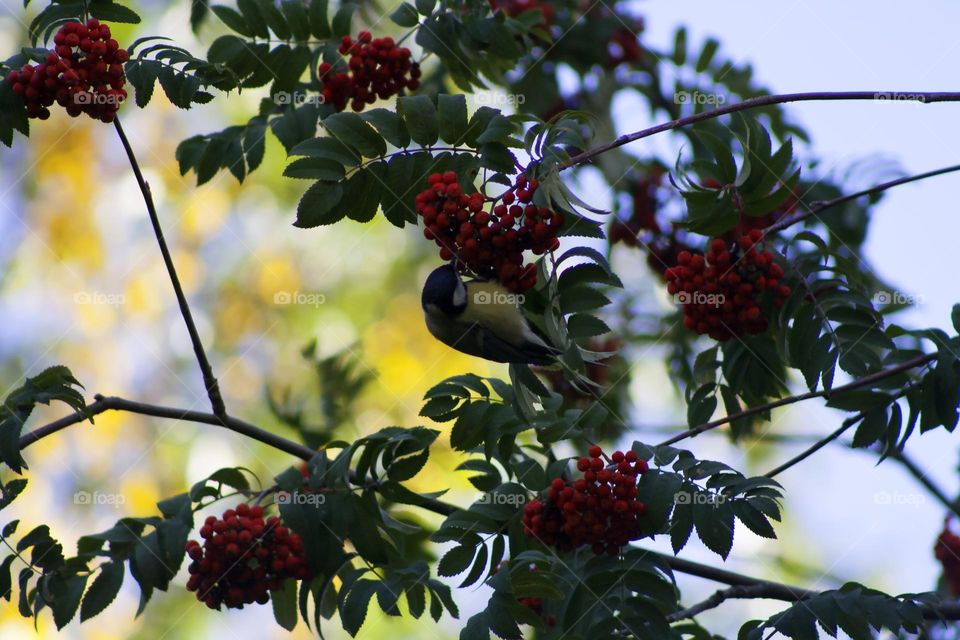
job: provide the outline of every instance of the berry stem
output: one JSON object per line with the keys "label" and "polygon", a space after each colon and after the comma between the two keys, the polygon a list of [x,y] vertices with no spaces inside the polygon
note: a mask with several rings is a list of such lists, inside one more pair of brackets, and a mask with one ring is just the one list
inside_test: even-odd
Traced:
{"label": "berry stem", "polygon": [[798,402],[819,397],[830,397],[863,387],[926,364],[938,357],[937,353],[933,353],[914,357],[896,366],[873,373],[842,386],[827,390],[812,391],[780,399],[748,408],[744,410],[689,429],[658,444],[657,446],[671,445],[680,441],[739,419]]}
{"label": "berry stem", "polygon": [[828,101],[871,100],[883,102],[899,103],[905,100],[917,101],[924,104],[938,102],[960,102],[960,92],[891,92],[869,91],[849,91],[847,92],[810,92],[761,96],[683,117],[642,130],[622,135],[612,141],[580,153],[559,166],[560,171],[583,163],[603,153],[638,140],[664,132],[736,112],[783,103],[809,101]]}
{"label": "berry stem", "polygon": [[114,120],[114,125],[127,156],[141,191],[162,256],[178,302],[179,308],[191,340],[196,358],[200,367],[207,394],[215,416],[225,425],[227,418],[224,402],[216,379],[200,338],[168,247],[165,240],[150,188],[143,175],[138,162],[118,118]]}

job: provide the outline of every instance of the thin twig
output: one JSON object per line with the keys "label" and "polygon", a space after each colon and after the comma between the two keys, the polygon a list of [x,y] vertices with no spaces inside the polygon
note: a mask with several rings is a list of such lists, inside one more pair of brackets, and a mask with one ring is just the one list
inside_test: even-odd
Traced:
{"label": "thin twig", "polygon": [[778,232],[832,207],[869,195],[882,192],[893,187],[953,172],[960,171],[960,164],[958,164],[910,176],[900,178],[876,185],[872,187],[850,194],[841,196],[828,200],[813,203],[809,209],[780,219],[764,229],[764,236]]}
{"label": "thin twig", "polygon": [[871,100],[896,102],[915,101],[926,103],[960,101],[960,92],[899,92],[853,91],[851,92],[812,92],[761,96],[680,118],[639,131],[619,136],[614,140],[576,155],[560,166],[560,170],[584,163],[594,157],[610,150],[653,135],[733,113],[746,110],[790,102],[815,101]]}
{"label": "thin twig", "polygon": [[692,428],[662,442],[658,446],[670,445],[682,440],[699,434],[739,419],[798,402],[819,397],[833,397],[869,385],[873,383],[923,365],[937,358],[937,353],[914,357],[896,366],[870,374],[845,385],[828,390],[811,391],[750,407],[744,410]]}
{"label": "thin twig", "polygon": [[844,420],[838,428],[827,436],[819,440],[803,451],[765,474],[766,477],[772,478],[806,459],[831,442],[834,441],[859,422],[865,417],[865,413],[861,412]]}
{"label": "thin twig", "polygon": [[181,315],[188,331],[195,355],[201,370],[205,387],[214,413],[222,422],[227,418],[224,402],[216,379],[206,354],[178,276],[168,247],[165,240],[150,188],[143,175],[131,146],[123,130],[119,118],[114,120],[115,128],[121,141],[141,191],[166,268],[175,292]]}

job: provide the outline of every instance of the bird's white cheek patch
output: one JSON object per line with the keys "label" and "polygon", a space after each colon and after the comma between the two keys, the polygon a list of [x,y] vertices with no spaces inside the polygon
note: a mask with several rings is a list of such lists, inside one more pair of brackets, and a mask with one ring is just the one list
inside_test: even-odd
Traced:
{"label": "bird's white cheek patch", "polygon": [[461,282],[455,289],[452,297],[453,307],[460,307],[466,304],[467,300],[467,290],[465,286]]}

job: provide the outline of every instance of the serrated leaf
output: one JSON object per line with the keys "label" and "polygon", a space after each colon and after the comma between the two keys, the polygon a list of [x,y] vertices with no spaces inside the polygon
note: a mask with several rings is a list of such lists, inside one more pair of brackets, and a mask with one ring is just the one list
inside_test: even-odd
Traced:
{"label": "serrated leaf", "polygon": [[343,186],[338,182],[318,181],[309,188],[300,200],[297,211],[297,219],[294,225],[300,228],[308,228],[335,223],[340,220],[346,215],[346,211],[339,205],[343,196]]}
{"label": "serrated leaf", "polygon": [[124,565],[122,561],[112,561],[103,564],[83,599],[80,609],[80,618],[81,622],[88,620],[103,611],[115,598],[123,582],[124,576]]}

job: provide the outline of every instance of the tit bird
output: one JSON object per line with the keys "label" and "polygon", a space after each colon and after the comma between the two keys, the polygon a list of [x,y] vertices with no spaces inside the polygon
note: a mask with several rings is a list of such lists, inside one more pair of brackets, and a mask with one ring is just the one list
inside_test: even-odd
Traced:
{"label": "tit bird", "polygon": [[535,332],[521,311],[518,296],[510,293],[496,282],[475,280],[463,281],[453,263],[436,268],[428,277],[424,285],[421,302],[424,311],[427,328],[435,338],[453,348],[466,354],[497,362],[545,365],[554,364],[560,351],[551,346]]}

